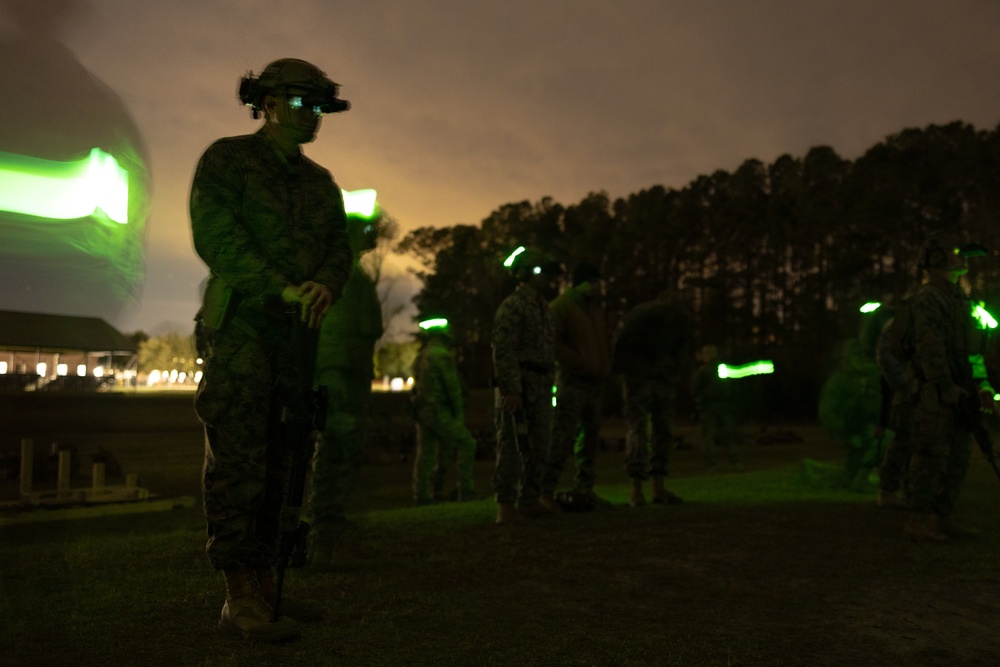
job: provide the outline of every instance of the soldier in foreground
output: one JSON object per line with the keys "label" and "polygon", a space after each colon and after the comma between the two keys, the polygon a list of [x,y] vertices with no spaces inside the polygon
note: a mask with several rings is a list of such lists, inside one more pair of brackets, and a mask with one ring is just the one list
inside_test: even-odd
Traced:
{"label": "soldier in foreground", "polygon": [[341,191],[327,171],[301,154],[301,145],[314,140],[322,114],[348,109],[348,104],[337,98],[337,85],[315,66],[297,59],[282,59],[268,65],[258,78],[250,74],[241,81],[240,100],[265,121],[257,133],[218,140],[209,147],[199,161],[191,190],[190,209],[194,246],[211,273],[196,323],[199,351],[204,360],[204,374],[195,399],[196,411],[206,430],[204,497],[208,533],[207,554],[212,566],[225,574],[226,598],[218,625],[220,631],[266,641],[284,641],[300,635],[295,620],[309,620],[323,613],[319,603],[283,596],[281,603],[288,616],[271,618],[276,594],[274,581],[285,454],[276,432],[277,412],[294,389],[291,309],[308,328],[317,329],[348,278],[351,262]]}
{"label": "soldier in foreground", "polygon": [[624,317],[615,334],[613,345],[613,369],[621,376],[626,427],[626,473],[631,480],[630,504],[634,507],[644,506],[643,481],[652,479],[652,502],[656,504],[678,504],[683,502],[679,496],[664,488],[664,478],[668,475],[671,450],[673,446],[673,423],[678,384],[683,365],[687,362],[693,343],[693,317],[685,306],[671,299],[665,292],[654,300],[638,305]]}
{"label": "soldier in foreground", "polygon": [[515,291],[502,302],[496,313],[492,337],[496,395],[494,415],[497,437],[496,463],[493,482],[498,509],[496,520],[498,524],[512,523],[521,518],[538,518],[554,510],[539,503],[543,476],[549,460],[552,417],[552,390],[554,375],[554,327],[548,304],[557,294],[561,268],[538,250],[521,248],[505,262],[518,282]]}
{"label": "soldier in foreground", "polygon": [[[968,271],[967,257],[986,254],[980,245],[966,244],[954,233],[937,233],[927,238],[920,251],[919,268],[927,273],[928,280],[914,295],[908,311],[897,314],[897,320],[903,317],[902,330],[912,332],[912,365],[916,394],[913,447],[909,476],[911,515],[905,529],[913,540],[937,542],[969,534],[970,530],[952,521],[951,516],[969,465],[972,445],[972,421],[979,411],[993,411],[993,392],[982,365],[970,363],[974,325],[970,300],[958,282]],[[906,317],[912,318],[912,324],[906,325]]]}

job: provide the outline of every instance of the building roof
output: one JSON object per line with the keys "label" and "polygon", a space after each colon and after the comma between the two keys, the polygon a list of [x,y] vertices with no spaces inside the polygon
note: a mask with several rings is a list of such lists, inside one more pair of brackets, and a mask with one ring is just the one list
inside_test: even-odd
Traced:
{"label": "building roof", "polygon": [[17,351],[76,352],[135,353],[138,345],[100,318],[5,311],[0,311],[0,349]]}

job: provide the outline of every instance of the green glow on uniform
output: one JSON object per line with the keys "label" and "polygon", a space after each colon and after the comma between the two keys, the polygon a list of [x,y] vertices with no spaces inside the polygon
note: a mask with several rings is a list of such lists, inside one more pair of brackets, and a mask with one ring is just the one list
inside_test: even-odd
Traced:
{"label": "green glow on uniform", "polygon": [[503,265],[504,267],[509,268],[511,267],[516,257],[525,251],[527,249],[523,246],[519,246],[504,260]]}
{"label": "green glow on uniform", "polygon": [[117,159],[95,147],[86,158],[64,162],[0,152],[0,210],[49,219],[77,219],[87,217],[100,210],[111,220],[120,224],[128,224],[128,172],[118,165]]}
{"label": "green glow on uniform", "polygon": [[982,302],[974,307],[973,311],[973,315],[980,324],[980,328],[986,328],[993,329],[997,328],[998,324],[997,322],[988,311],[984,308]]}
{"label": "green glow on uniform", "polygon": [[342,190],[344,202],[345,211],[348,216],[354,216],[364,218],[371,218],[375,217],[377,209],[377,191],[373,189],[361,189],[363,190],[350,191]]}
{"label": "green glow on uniform", "polygon": [[552,406],[555,407],[557,406],[557,385],[553,385],[552,388]]}
{"label": "green glow on uniform", "polygon": [[725,364],[719,364],[717,370],[719,378],[726,379],[737,379],[755,375],[766,374],[770,374],[774,372],[774,368],[773,364],[769,359],[739,366],[729,366]]}
{"label": "green glow on uniform", "polygon": [[869,302],[860,307],[860,313],[870,313],[875,311],[882,306],[880,302]]}
{"label": "green glow on uniform", "polygon": [[447,319],[443,318],[436,318],[423,321],[417,324],[420,328],[425,330],[448,327],[449,323]]}

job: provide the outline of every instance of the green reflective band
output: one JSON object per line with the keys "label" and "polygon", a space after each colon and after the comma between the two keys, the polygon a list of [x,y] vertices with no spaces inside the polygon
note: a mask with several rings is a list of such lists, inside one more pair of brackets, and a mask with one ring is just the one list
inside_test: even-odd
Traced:
{"label": "green reflective band", "polygon": [[64,162],[0,152],[0,210],[49,219],[77,219],[87,217],[99,210],[115,223],[128,224],[128,172],[120,166],[115,158],[95,147],[86,158]]}
{"label": "green reflective band", "polygon": [[345,211],[348,216],[354,216],[369,219],[375,217],[377,209],[377,191],[373,189],[361,189],[363,190],[350,191],[342,190],[343,197],[344,201]]}
{"label": "green reflective band", "polygon": [[511,267],[516,257],[525,251],[527,249],[523,246],[519,246],[503,261],[503,266],[507,268]]}
{"label": "green reflective band", "polygon": [[973,315],[980,325],[980,328],[987,329],[985,328],[994,329],[997,327],[998,323],[987,310],[983,307],[982,302],[974,307],[973,311]]}
{"label": "green reflective band", "polygon": [[774,368],[773,364],[769,359],[760,361],[740,366],[729,366],[725,364],[719,364],[717,370],[719,378],[726,379],[737,379],[755,375],[770,374],[774,372]]}
{"label": "green reflective band", "polygon": [[869,302],[860,307],[860,313],[870,313],[875,311],[882,306],[880,302]]}
{"label": "green reflective band", "polygon": [[448,326],[448,320],[444,318],[435,318],[423,321],[417,324],[420,328],[426,330],[438,328],[443,328]]}

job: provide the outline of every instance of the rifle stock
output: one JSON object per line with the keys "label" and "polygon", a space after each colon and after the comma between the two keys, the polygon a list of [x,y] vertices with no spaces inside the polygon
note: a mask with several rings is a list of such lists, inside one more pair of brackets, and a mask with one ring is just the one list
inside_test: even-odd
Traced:
{"label": "rifle stock", "polygon": [[325,387],[313,388],[315,374],[319,329],[309,329],[296,312],[292,326],[292,345],[296,376],[293,392],[281,409],[280,428],[284,461],[284,477],[283,500],[279,520],[279,538],[276,563],[275,582],[276,589],[272,620],[277,621],[280,615],[280,604],[285,571],[289,567],[300,567],[306,564],[309,524],[301,519],[305,486],[317,438],[325,426],[327,395]]}
{"label": "rifle stock", "polygon": [[962,397],[959,402],[960,421],[972,434],[984,457],[990,464],[1000,480],[1000,468],[997,463],[991,434],[984,424],[979,402],[978,389],[974,387],[966,387],[967,395]]}

